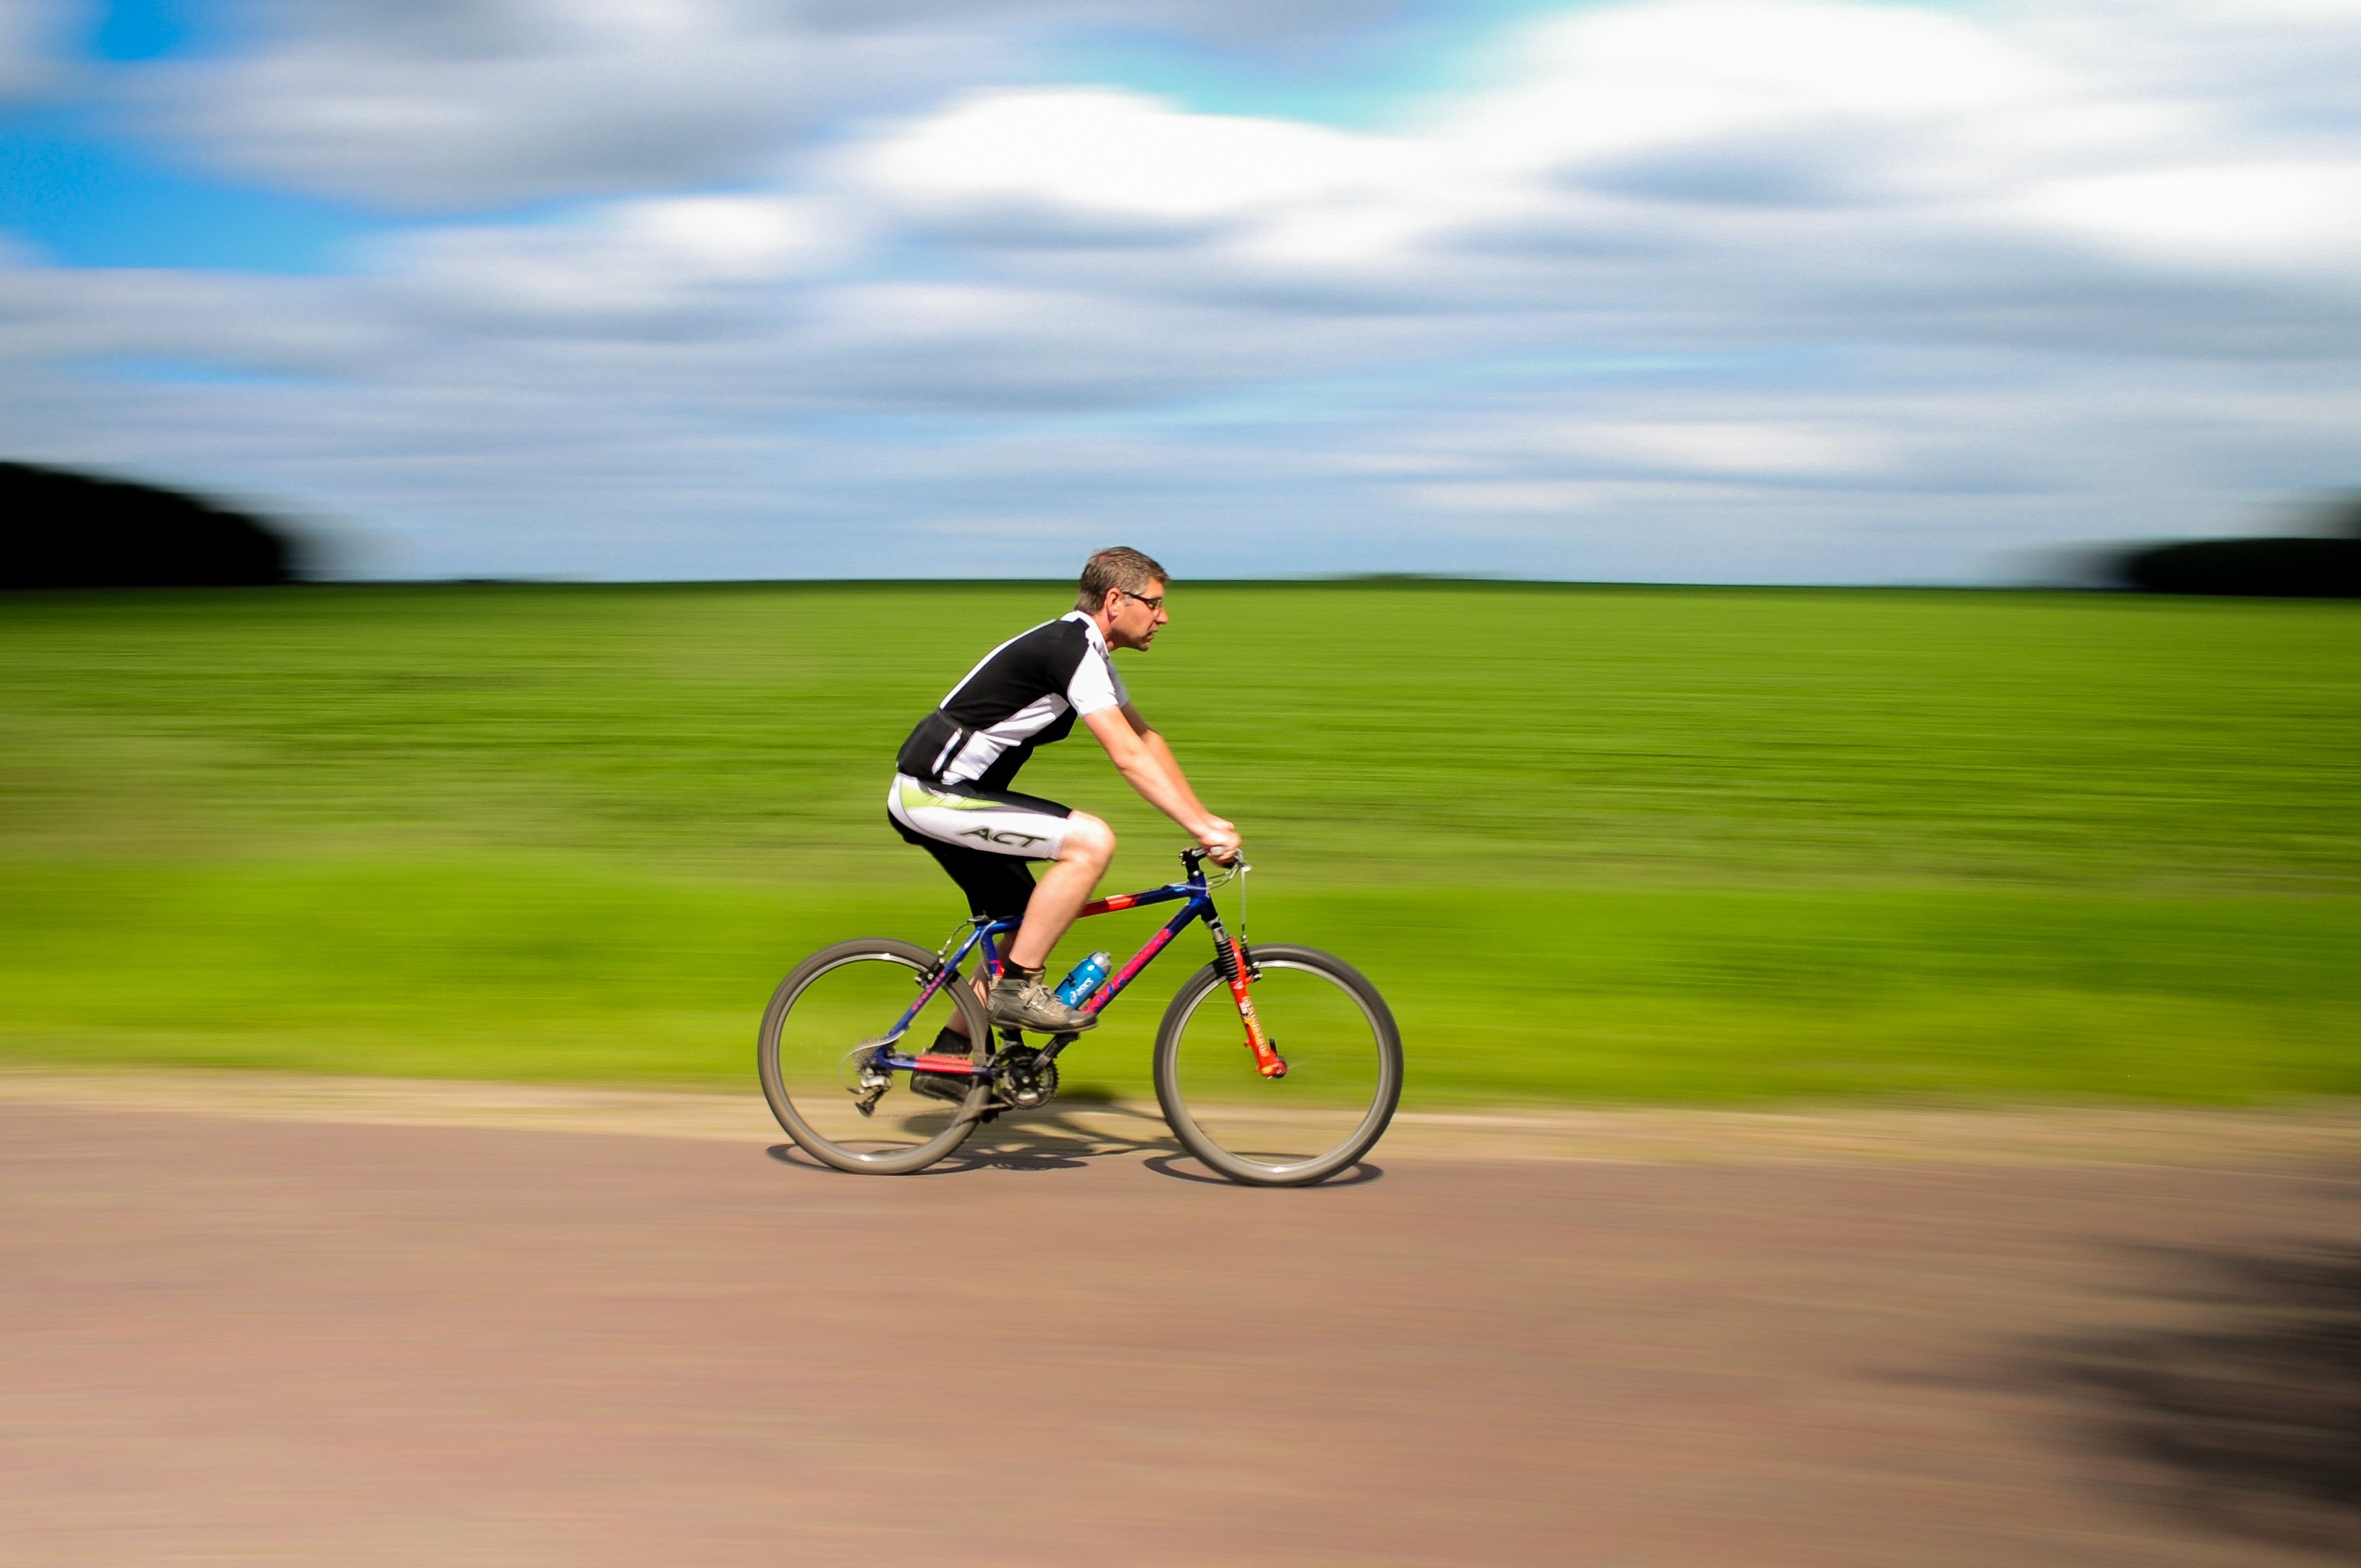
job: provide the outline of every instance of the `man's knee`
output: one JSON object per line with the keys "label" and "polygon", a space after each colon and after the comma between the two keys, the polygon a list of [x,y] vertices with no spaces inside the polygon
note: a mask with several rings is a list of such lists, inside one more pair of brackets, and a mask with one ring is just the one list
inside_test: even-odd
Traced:
{"label": "man's knee", "polygon": [[1115,847],[1115,834],[1107,823],[1087,813],[1076,811],[1071,815],[1059,859],[1088,859],[1103,865],[1111,860]]}

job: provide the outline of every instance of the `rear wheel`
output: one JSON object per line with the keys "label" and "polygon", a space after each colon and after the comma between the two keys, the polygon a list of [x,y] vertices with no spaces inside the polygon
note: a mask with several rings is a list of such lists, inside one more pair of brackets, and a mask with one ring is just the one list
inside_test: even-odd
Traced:
{"label": "rear wheel", "polygon": [[[866,938],[835,944],[807,958],[778,985],[758,1032],[758,1066],[766,1100],[787,1135],[809,1156],[841,1171],[899,1175],[923,1169],[954,1150],[972,1134],[990,1101],[989,1080],[975,1077],[958,1104],[917,1094],[909,1070],[874,1070],[874,1057],[939,960],[934,951],[893,938]],[[930,1050],[939,1030],[954,1017],[962,1021],[982,1061],[992,1047],[988,1019],[971,985],[961,981],[944,986],[889,1045],[894,1052],[910,1057]]]}
{"label": "rear wheel", "polygon": [[1250,998],[1266,1035],[1289,1066],[1284,1077],[1262,1078],[1225,982],[1212,964],[1189,978],[1172,1002],[1159,1028],[1153,1064],[1159,1102],[1176,1136],[1195,1157],[1230,1179],[1255,1185],[1299,1186],[1326,1179],[1356,1165],[1384,1133],[1400,1099],[1403,1068],[1400,1035],[1386,1003],[1367,979],[1342,960],[1311,948],[1257,944],[1251,951],[1263,977],[1251,984]]}

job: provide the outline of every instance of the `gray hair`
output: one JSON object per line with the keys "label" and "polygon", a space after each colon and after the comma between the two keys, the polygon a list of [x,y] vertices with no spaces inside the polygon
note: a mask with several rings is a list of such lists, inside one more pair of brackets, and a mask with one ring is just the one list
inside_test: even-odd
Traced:
{"label": "gray hair", "polygon": [[1120,546],[1103,549],[1090,555],[1081,575],[1076,609],[1095,614],[1103,605],[1109,588],[1137,594],[1152,582],[1170,580],[1169,575],[1159,564],[1140,551]]}

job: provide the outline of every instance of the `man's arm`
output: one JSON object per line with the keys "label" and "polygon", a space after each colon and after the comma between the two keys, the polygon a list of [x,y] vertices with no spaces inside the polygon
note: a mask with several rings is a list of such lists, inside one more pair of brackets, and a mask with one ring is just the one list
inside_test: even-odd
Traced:
{"label": "man's arm", "polygon": [[1083,718],[1123,776],[1142,796],[1178,823],[1224,864],[1235,858],[1241,839],[1233,824],[1212,815],[1198,799],[1168,744],[1130,703],[1090,713]]}

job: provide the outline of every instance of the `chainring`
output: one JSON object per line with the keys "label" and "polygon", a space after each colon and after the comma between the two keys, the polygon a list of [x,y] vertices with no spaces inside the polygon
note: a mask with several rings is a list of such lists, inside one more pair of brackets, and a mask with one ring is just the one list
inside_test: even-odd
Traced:
{"label": "chainring", "polygon": [[1022,1110],[1038,1108],[1052,1100],[1058,1091],[1059,1075],[1055,1061],[1030,1047],[1005,1047],[994,1058],[994,1102],[995,1109]]}

